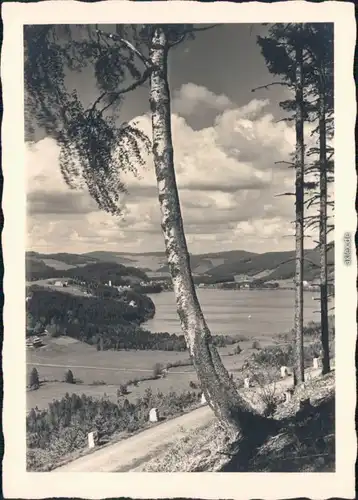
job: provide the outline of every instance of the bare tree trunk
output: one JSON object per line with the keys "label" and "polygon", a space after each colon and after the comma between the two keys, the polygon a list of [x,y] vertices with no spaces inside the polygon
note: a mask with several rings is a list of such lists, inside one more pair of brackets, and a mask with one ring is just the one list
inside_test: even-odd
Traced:
{"label": "bare tree trunk", "polygon": [[328,293],[327,258],[327,169],[326,146],[326,131],[325,108],[324,87],[321,85],[319,108],[319,129],[320,151],[320,215],[319,238],[320,268],[320,294],[321,316],[321,333],[322,355],[322,374],[330,373],[329,342],[328,309]]}
{"label": "bare tree trunk", "polygon": [[303,105],[303,60],[302,47],[298,46],[296,50],[296,144],[296,197],[295,212],[296,210],[295,225],[296,259],[295,278],[295,313],[294,344],[295,352],[294,375],[294,385],[304,382],[303,330],[303,262],[304,240],[304,128]]}
{"label": "bare tree trunk", "polygon": [[151,76],[150,103],[152,115],[153,153],[158,189],[159,200],[162,218],[162,225],[169,268],[172,280],[181,327],[203,391],[208,403],[216,415],[232,435],[243,436],[252,429],[253,420],[259,421],[260,417],[254,413],[244,400],[240,397],[212,341],[212,337],[204,317],[197,297],[191,273],[190,262],[184,231],[175,174],[171,130],[170,94],[167,76],[167,64],[168,48],[167,35],[161,27],[157,27],[154,32],[150,54],[151,61],[154,66]]}

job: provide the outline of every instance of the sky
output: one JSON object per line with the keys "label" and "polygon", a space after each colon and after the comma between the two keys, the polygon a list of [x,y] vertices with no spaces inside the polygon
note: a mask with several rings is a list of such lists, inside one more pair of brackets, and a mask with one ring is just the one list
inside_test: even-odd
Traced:
{"label": "sky", "polygon": [[[294,149],[295,135],[292,123],[280,120],[286,116],[277,103],[289,97],[284,87],[276,86],[253,93],[251,89],[273,82],[274,78],[268,71],[256,41],[257,34],[263,34],[267,28],[250,24],[232,24],[219,26],[210,30],[197,33],[195,40],[187,41],[171,50],[169,58],[169,76],[172,101],[172,129],[174,149],[174,159],[185,230],[189,251],[194,254],[238,249],[261,253],[269,251],[290,250],[294,248],[293,226],[294,212],[294,197],[277,195],[294,189],[294,170],[274,162],[289,160],[289,155]],[[138,179],[130,174],[122,175],[129,192],[121,198],[123,216],[115,217],[100,210],[86,191],[74,191],[69,189],[62,178],[59,166],[59,148],[55,141],[38,129],[35,142],[26,144],[28,250],[46,253],[63,252],[83,253],[98,250],[139,253],[165,250],[160,223],[160,213],[152,158],[148,155],[145,167],[140,170]],[[123,121],[134,119],[150,137],[151,132],[147,85],[127,95],[121,114]],[[99,94],[92,69],[79,73],[68,74],[68,87],[77,90],[82,101],[89,106]],[[307,240],[306,247],[312,246],[312,242]]]}

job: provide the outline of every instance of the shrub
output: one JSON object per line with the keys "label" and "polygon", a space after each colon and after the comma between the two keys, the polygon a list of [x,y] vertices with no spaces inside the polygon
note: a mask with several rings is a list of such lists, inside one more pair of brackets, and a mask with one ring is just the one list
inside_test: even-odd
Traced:
{"label": "shrub", "polygon": [[190,381],[189,383],[189,387],[193,389],[197,389],[198,388],[198,384],[193,381]]}
{"label": "shrub", "polygon": [[71,384],[75,384],[75,379],[72,371],[69,369],[65,374],[65,382]]}
{"label": "shrub", "polygon": [[321,325],[312,321],[307,324],[307,325],[303,327],[303,334],[304,336],[313,337],[319,337],[321,329]]}
{"label": "shrub", "polygon": [[259,389],[257,392],[260,401],[263,406],[262,412],[265,417],[269,417],[273,415],[277,409],[278,403],[278,398],[276,392],[276,388],[275,381],[269,371],[264,370],[259,373],[251,373],[250,377],[252,381],[258,385]]}
{"label": "shrub", "polygon": [[34,367],[31,372],[30,374],[29,383],[30,388],[34,389],[38,389],[39,387],[39,375],[37,369]]}
{"label": "shrub", "polygon": [[282,366],[291,366],[293,362],[293,348],[290,344],[287,348],[283,349],[279,346],[275,346],[267,347],[253,354],[252,357],[253,362],[259,365],[269,366],[279,368]]}
{"label": "shrub", "polygon": [[157,378],[161,375],[163,371],[163,367],[160,363],[156,363],[153,368],[153,375],[156,379]]}
{"label": "shrub", "polygon": [[193,362],[191,358],[184,360],[180,360],[172,362],[168,362],[166,365],[167,370],[168,369],[176,367],[186,366],[190,366],[193,365]]}
{"label": "shrub", "polygon": [[123,384],[120,384],[119,388],[117,390],[117,397],[120,397],[128,394],[128,390],[127,385]]}
{"label": "shrub", "polygon": [[99,386],[106,385],[106,382],[102,380],[97,380],[93,381],[91,385],[95,386]]}

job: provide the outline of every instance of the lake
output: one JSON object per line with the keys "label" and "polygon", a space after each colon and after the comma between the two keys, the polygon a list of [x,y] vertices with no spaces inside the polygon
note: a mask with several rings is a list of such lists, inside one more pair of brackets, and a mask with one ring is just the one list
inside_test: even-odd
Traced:
{"label": "lake", "polygon": [[[272,335],[289,331],[293,328],[294,316],[294,290],[239,290],[197,289],[197,293],[210,330],[214,334],[245,335],[249,336],[260,335]],[[164,292],[150,295],[156,307],[156,316],[142,326],[153,332],[181,333],[179,322],[177,315],[174,292]],[[312,297],[319,298],[319,292],[304,292],[304,325],[311,321],[320,321],[319,302]]]}

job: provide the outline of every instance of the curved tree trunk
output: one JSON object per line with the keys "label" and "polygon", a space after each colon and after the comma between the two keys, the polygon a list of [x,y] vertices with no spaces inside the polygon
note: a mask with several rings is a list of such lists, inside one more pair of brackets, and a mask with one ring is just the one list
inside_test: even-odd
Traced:
{"label": "curved tree trunk", "polygon": [[244,436],[254,420],[262,419],[250,409],[247,404],[239,395],[215,347],[212,343],[211,334],[204,318],[196,293],[190,269],[190,259],[184,232],[178,192],[175,175],[171,129],[170,95],[167,77],[167,66],[168,46],[166,33],[161,27],[157,27],[153,35],[150,56],[154,69],[151,75],[150,104],[152,115],[153,153],[157,182],[162,221],[162,225],[169,268],[172,279],[178,314],[189,352],[207,401],[216,415],[232,434]]}
{"label": "curved tree trunk", "polygon": [[303,332],[303,262],[304,240],[304,128],[303,105],[303,59],[302,48],[299,43],[296,52],[296,152],[296,188],[295,197],[296,201],[295,210],[296,210],[295,223],[296,258],[295,281],[295,311],[294,346],[295,352],[294,375],[294,385],[304,382]]}

